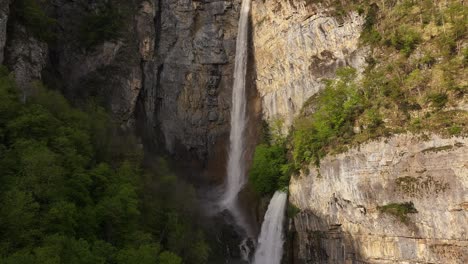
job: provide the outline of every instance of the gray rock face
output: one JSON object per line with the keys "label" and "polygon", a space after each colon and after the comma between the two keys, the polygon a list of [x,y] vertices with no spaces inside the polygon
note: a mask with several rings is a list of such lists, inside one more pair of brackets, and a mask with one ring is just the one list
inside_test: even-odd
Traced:
{"label": "gray rock face", "polygon": [[240,1],[190,1],[162,0],[159,18],[160,27],[157,39],[157,49],[155,71],[155,85],[147,91],[146,104],[147,111],[153,107],[156,118],[155,125],[160,131],[168,150],[172,153],[188,152],[201,159],[205,159],[222,137],[229,132],[229,123],[232,83],[232,76]]}
{"label": "gray rock face", "polygon": [[[295,253],[299,263],[458,263],[468,263],[468,227],[466,223],[468,216],[468,140],[464,138],[456,138],[444,139],[434,135],[425,141],[411,134],[406,134],[365,144],[360,147],[335,156],[328,156],[321,161],[320,168],[309,166],[308,170],[293,178],[290,185],[290,201],[302,210],[293,220],[297,232]],[[406,220],[377,208],[386,204],[412,202],[418,213],[408,214]]]}
{"label": "gray rock face", "polygon": [[342,22],[327,14],[322,6],[306,5],[306,1],[296,0],[292,1],[270,0],[268,1],[253,1],[252,16],[254,31],[254,48],[257,77],[257,89],[262,99],[263,115],[266,120],[283,119],[285,132],[306,101],[324,87],[322,80],[333,77],[337,68],[350,65],[361,71],[364,69],[366,51],[358,48],[361,30],[364,19],[355,13],[349,14]]}
{"label": "gray rock face", "polygon": [[3,62],[4,56],[4,49],[6,42],[7,23],[9,15],[9,8],[10,0],[0,0],[0,64],[4,63]]}

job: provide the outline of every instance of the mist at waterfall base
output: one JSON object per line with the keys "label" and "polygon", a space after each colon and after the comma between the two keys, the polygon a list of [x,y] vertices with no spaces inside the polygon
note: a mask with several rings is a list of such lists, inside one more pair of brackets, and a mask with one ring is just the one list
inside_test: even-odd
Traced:
{"label": "mist at waterfall base", "polygon": [[271,200],[263,221],[256,251],[254,257],[253,264],[279,264],[281,261],[283,250],[284,237],[283,232],[283,222],[285,217],[285,213],[287,198],[287,194],[281,191],[277,191]]}

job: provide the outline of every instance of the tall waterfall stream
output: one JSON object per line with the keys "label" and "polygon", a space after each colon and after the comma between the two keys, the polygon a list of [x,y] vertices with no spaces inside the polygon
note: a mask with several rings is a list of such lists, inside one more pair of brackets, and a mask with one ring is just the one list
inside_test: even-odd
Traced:
{"label": "tall waterfall stream", "polygon": [[248,50],[248,23],[251,0],[243,0],[241,9],[236,47],[236,51],[232,100],[231,120],[230,143],[230,147],[228,159],[227,180],[226,189],[223,201],[224,206],[229,209],[234,210],[238,194],[246,183],[245,170],[245,162],[244,155],[245,149],[244,134],[247,122],[246,111],[246,95],[245,91]]}

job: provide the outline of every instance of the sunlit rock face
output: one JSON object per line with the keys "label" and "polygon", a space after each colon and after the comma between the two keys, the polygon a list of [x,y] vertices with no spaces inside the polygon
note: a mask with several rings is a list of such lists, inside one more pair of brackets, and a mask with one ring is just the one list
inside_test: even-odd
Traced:
{"label": "sunlit rock face", "polygon": [[252,10],[254,49],[258,91],[262,99],[264,117],[268,120],[280,118],[284,120],[285,128],[289,126],[306,101],[324,87],[323,80],[334,76],[336,68],[350,65],[362,72],[365,64],[365,50],[358,48],[360,34],[364,18],[353,13],[341,19],[330,16],[324,6],[311,4],[306,5],[306,1],[292,1],[269,0],[265,1],[254,1]]}
{"label": "sunlit rock face", "polygon": [[[435,135],[425,138],[408,134],[404,134],[385,139],[374,141],[335,156],[327,156],[320,162],[320,168],[311,166],[292,179],[290,186],[290,201],[302,210],[294,219],[296,237],[294,253],[299,263],[349,263],[345,261],[359,261],[367,263],[466,263],[468,259],[468,229],[466,222],[468,215],[468,139],[454,137],[445,140]],[[401,204],[412,201],[417,212],[408,214],[404,218],[377,208],[394,203]]]}

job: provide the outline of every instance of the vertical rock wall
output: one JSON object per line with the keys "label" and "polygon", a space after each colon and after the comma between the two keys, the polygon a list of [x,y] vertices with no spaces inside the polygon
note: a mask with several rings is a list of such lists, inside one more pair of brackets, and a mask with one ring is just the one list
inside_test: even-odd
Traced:
{"label": "vertical rock wall", "polygon": [[156,118],[166,146],[171,153],[188,153],[193,157],[204,159],[219,143],[221,136],[225,137],[229,130],[229,125],[233,70],[240,1],[190,1],[161,0],[161,6],[156,59],[154,93],[147,97],[150,103],[155,105]]}

